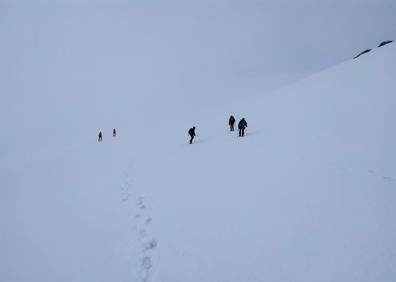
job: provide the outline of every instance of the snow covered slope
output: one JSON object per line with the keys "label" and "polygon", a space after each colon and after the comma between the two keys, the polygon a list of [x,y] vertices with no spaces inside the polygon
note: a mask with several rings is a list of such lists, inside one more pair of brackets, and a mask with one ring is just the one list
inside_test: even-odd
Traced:
{"label": "snow covered slope", "polygon": [[[396,101],[394,90],[396,70],[396,46],[391,44],[359,58],[336,66],[280,91],[250,100],[240,98],[232,103],[200,110],[192,109],[168,112],[160,105],[151,104],[143,106],[117,124],[119,135],[115,138],[110,137],[111,125],[106,123],[104,141],[98,144],[95,139],[96,129],[84,130],[83,126],[77,130],[85,134],[64,139],[61,148],[42,148],[13,160],[10,156],[1,164],[0,247],[0,281],[147,281],[274,281],[394,281],[396,276],[396,167],[395,152],[396,136],[394,128]],[[248,125],[247,136],[240,138],[226,129],[229,114],[246,118]],[[187,130],[194,124],[197,128],[198,137],[193,145],[188,145]],[[135,117],[159,110],[150,121],[141,121]]]}
{"label": "snow covered slope", "polygon": [[[394,219],[396,195],[396,165],[394,145],[396,141],[394,126],[396,101],[393,89],[396,63],[396,49],[394,45],[373,52],[357,60],[349,61],[311,77],[271,96],[240,104],[229,105],[213,114],[200,115],[195,121],[199,137],[194,145],[182,144],[175,131],[163,153],[156,156],[135,174],[133,188],[149,202],[150,212],[154,219],[153,226],[159,244],[151,272],[154,281],[394,281],[396,274],[396,223]],[[235,113],[238,118],[246,117],[249,125],[247,137],[241,138],[225,130],[229,113]],[[188,125],[181,123],[176,129],[181,132]]]}

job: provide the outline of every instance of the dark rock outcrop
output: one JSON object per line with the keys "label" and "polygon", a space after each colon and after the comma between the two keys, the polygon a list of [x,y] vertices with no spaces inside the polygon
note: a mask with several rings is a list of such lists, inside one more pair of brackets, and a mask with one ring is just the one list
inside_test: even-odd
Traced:
{"label": "dark rock outcrop", "polygon": [[354,59],[355,59],[361,56],[362,55],[367,53],[371,51],[373,49],[367,49],[365,50],[354,57]]}
{"label": "dark rock outcrop", "polygon": [[389,41],[384,41],[380,43],[378,47],[381,47],[388,44],[393,42],[393,40],[387,40]]}

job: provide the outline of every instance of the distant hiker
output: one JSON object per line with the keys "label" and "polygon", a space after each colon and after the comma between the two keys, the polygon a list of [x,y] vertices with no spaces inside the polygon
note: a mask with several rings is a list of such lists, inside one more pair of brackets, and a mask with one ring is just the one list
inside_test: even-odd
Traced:
{"label": "distant hiker", "polygon": [[116,130],[117,129],[113,128],[113,137],[117,136],[116,135]]}
{"label": "distant hiker", "polygon": [[229,119],[229,121],[230,131],[234,131],[234,129],[235,119],[233,115],[231,115]]}
{"label": "distant hiker", "polygon": [[188,132],[188,133],[190,136],[191,137],[189,143],[192,144],[192,142],[195,136],[196,136],[195,131],[195,126],[191,128],[190,128]]}
{"label": "distant hiker", "polygon": [[238,126],[239,132],[239,136],[242,137],[244,136],[244,132],[246,127],[248,127],[245,118],[242,118],[239,122]]}
{"label": "distant hiker", "polygon": [[99,131],[98,138],[98,142],[101,142],[102,140],[102,133],[103,132]]}

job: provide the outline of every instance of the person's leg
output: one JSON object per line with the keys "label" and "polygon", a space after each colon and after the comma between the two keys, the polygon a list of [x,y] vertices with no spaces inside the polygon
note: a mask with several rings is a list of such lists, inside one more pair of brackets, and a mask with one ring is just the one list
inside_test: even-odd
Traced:
{"label": "person's leg", "polygon": [[193,136],[190,135],[190,139],[189,143],[192,144]]}
{"label": "person's leg", "polygon": [[241,138],[242,131],[239,127],[239,135]]}
{"label": "person's leg", "polygon": [[245,129],[242,129],[242,136],[244,136],[244,133]]}

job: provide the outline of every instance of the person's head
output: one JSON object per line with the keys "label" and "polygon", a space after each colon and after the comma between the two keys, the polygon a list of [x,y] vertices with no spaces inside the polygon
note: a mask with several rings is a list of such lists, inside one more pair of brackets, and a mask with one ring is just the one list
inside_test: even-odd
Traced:
{"label": "person's head", "polygon": [[193,130],[195,130],[195,126],[193,126]]}

